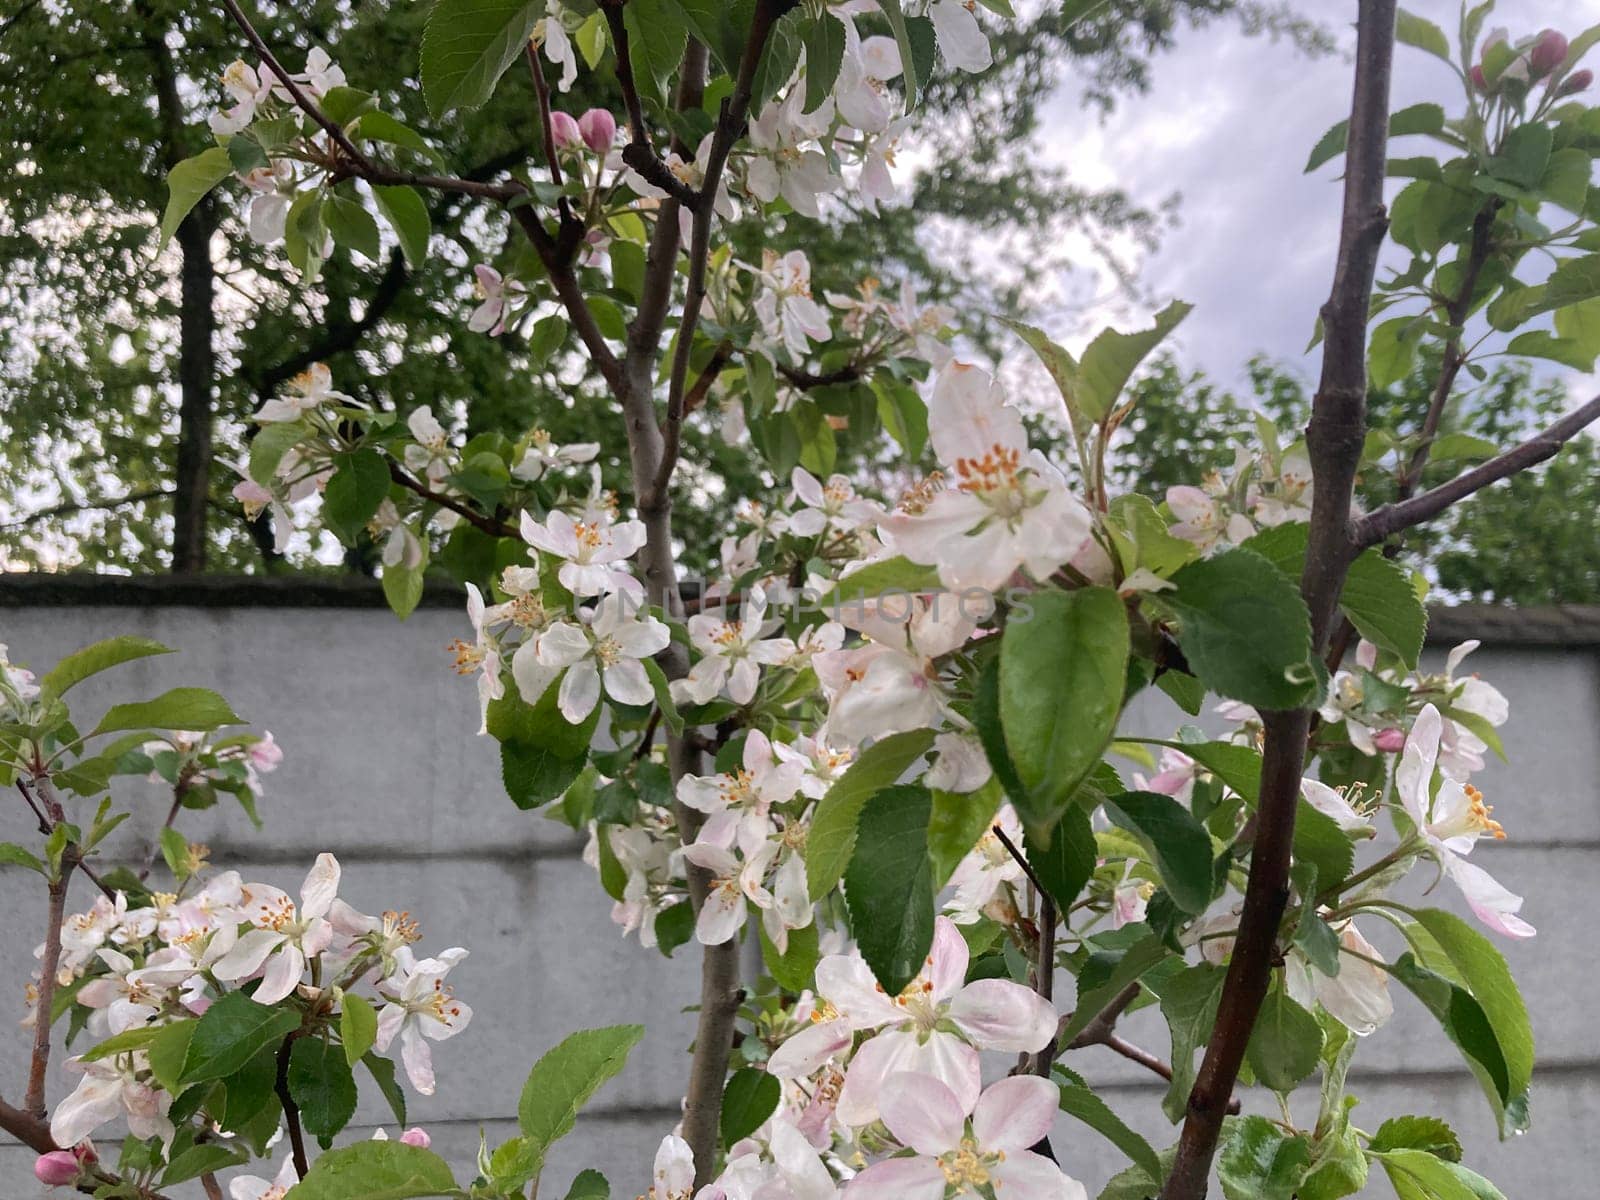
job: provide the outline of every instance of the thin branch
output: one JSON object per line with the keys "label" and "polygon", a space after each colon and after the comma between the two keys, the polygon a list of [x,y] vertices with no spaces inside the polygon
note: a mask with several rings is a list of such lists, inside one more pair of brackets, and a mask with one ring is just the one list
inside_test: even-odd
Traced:
{"label": "thin branch", "polygon": [[62,925],[65,917],[65,900],[70,879],[78,860],[76,846],[69,844],[64,851],[58,876],[48,883],[47,922],[43,950],[40,960],[41,975],[35,1011],[34,1037],[28,1082],[23,1104],[25,1110],[43,1120],[46,1113],[46,1082],[51,1052],[51,1018],[61,954]]}
{"label": "thin branch", "polygon": [[997,824],[992,826],[991,830],[1003,846],[1041,895],[1047,895],[1048,891],[1019,849],[1000,826]]}
{"label": "thin branch", "polygon": [[866,373],[860,364],[852,363],[824,373],[815,373],[781,364],[777,368],[779,373],[794,387],[802,391],[810,390],[816,388],[859,381]]}
{"label": "thin branch", "polygon": [[601,0],[600,7],[606,18],[615,54],[615,71],[627,114],[630,138],[622,153],[623,161],[649,183],[661,189],[684,206],[693,209],[698,206],[699,198],[695,190],[677,177],[655,151],[646,120],[631,61],[630,36],[623,14],[625,0]]}
{"label": "thin branch", "polygon": [[531,40],[524,49],[537,100],[539,121],[545,154],[553,183],[560,188],[563,182],[554,130],[548,82],[537,50]]}
{"label": "thin branch", "polygon": [[1600,397],[1596,397],[1530,439],[1439,486],[1406,500],[1381,507],[1355,523],[1353,541],[1358,548],[1370,547],[1438,515],[1459,501],[1490,485],[1552,458],[1567,443],[1600,417]]}
{"label": "thin branch", "polygon": [[457,499],[429,487],[409,474],[394,459],[388,461],[390,478],[396,483],[417,495],[457,514],[474,527],[495,537],[516,537],[520,534],[514,526],[479,512]]}
{"label": "thin branch", "polygon": [[304,1179],[310,1168],[303,1135],[298,1107],[292,1096],[288,1084],[288,1069],[292,1045],[298,1035],[298,1031],[287,1035],[278,1052],[275,1090],[283,1109],[295,1168],[298,1178]]}
{"label": "thin branch", "polygon": [[[1300,590],[1310,613],[1313,653],[1325,653],[1345,575],[1356,550],[1351,534],[1352,496],[1366,431],[1366,336],[1374,271],[1388,223],[1383,201],[1390,86],[1396,15],[1396,0],[1361,0],[1338,257],[1330,296],[1322,311],[1325,336],[1322,372],[1306,437],[1316,486]],[[1185,1121],[1161,1200],[1203,1200],[1224,1117],[1268,987],[1279,928],[1288,897],[1292,839],[1312,713],[1303,709],[1262,713],[1265,736],[1260,794],[1245,899],[1213,1030],[1187,1103]]]}
{"label": "thin branch", "polygon": [[225,1200],[223,1191],[214,1173],[207,1172],[200,1175],[200,1181],[208,1200]]}

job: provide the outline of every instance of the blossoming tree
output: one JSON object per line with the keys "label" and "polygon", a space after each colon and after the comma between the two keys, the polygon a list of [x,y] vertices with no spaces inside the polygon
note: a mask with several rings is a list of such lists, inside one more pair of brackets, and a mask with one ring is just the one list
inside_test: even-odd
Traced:
{"label": "blossoming tree", "polygon": [[[1519,900],[1471,857],[1478,840],[1507,836],[1472,780],[1508,714],[1503,696],[1479,678],[1421,668],[1425,585],[1393,560],[1405,531],[1555,451],[1600,413],[1595,399],[1519,446],[1451,446],[1463,469],[1446,484],[1418,490],[1461,376],[1491,352],[1591,363],[1600,344],[1600,232],[1589,182],[1600,130],[1579,62],[1600,34],[1482,35],[1489,3],[1464,10],[1456,41],[1387,0],[1360,0],[1351,115],[1316,144],[1309,168],[1343,160],[1343,223],[1320,323],[1321,385],[1304,435],[1264,428],[1229,473],[1153,497],[1111,494],[1106,468],[1139,363],[1189,311],[1173,302],[1144,330],[1102,333],[1075,356],[1029,325],[1011,326],[1043,366],[1063,437],[1036,447],[1001,383],[962,356],[961,314],[919,305],[911,284],[813,297],[805,229],[837,203],[894,204],[896,142],[915,133],[917,96],[944,72],[983,72],[1008,0],[437,0],[420,51],[420,87],[438,117],[484,102],[508,70],[531,74],[540,157],[497,178],[450,176],[447,155],[350,83],[323,47],[292,72],[233,0],[222,0],[252,58],[227,70],[211,149],[173,168],[165,230],[219,185],[248,201],[251,235],[276,244],[311,289],[330,254],[375,254],[387,234],[414,260],[430,252],[425,191],[452,193],[483,205],[476,331],[522,337],[605,381],[616,407],[617,444],[557,445],[541,430],[485,430],[459,445],[446,412],[370,410],[315,368],[261,410],[239,499],[382,548],[384,592],[403,618],[431,565],[463,579],[472,634],[453,646],[458,671],[474,677],[511,803],[556,814],[582,834],[616,921],[647,949],[701,946],[702,990],[680,1125],[660,1142],[651,1199],[1078,1198],[1073,1143],[1050,1136],[1062,1111],[1127,1156],[1106,1197],[1199,1198],[1214,1172],[1226,1196],[1336,1200],[1386,1176],[1402,1199],[1493,1197],[1447,1124],[1425,1112],[1359,1128],[1346,1073],[1401,1001],[1427,1009],[1469,1063],[1504,1134],[1526,1128],[1533,1045],[1525,1008],[1493,940],[1535,934]],[[88,734],[71,724],[64,696],[83,677],[164,647],[118,638],[71,656],[39,679],[8,663],[0,687],[0,767],[30,806],[39,845],[6,844],[6,862],[42,875],[51,902],[34,994],[35,1055],[21,1106],[0,1106],[0,1126],[39,1150],[38,1178],[101,1196],[147,1198],[196,1177],[217,1197],[222,1172],[236,1200],[550,1195],[544,1156],[643,1033],[636,1025],[576,1032],[533,1065],[516,1111],[521,1132],[459,1175],[422,1133],[335,1146],[363,1085],[380,1088],[404,1125],[407,1095],[433,1092],[431,1044],[462,1031],[472,1014],[445,980],[465,949],[422,950],[406,913],[359,914],[338,898],[339,863],[319,855],[298,896],[207,867],[174,826],[182,811],[230,791],[249,805],[277,747],[245,733],[220,697],[194,688],[115,708]],[[674,492],[718,493],[715,474],[679,456],[686,422],[714,420],[764,466],[772,503],[730,514],[718,579],[687,586],[675,564]],[[95,865],[117,813],[86,808],[123,772],[152,772],[176,790],[159,848],[172,882]],[[1163,1111],[1182,1130],[1164,1151],[1135,1134],[1073,1070],[1074,1050],[1104,1045],[1170,1079]],[[1366,373],[1400,373],[1433,341],[1442,367],[1421,429],[1368,429]],[[1390,114],[1389,79],[1396,40],[1450,64],[1458,94]],[[1119,737],[1123,708],[1151,686],[1229,732]],[[585,70],[614,81],[620,112],[563,113],[557,98]],[[1404,877],[1433,867],[1477,920],[1398,899]],[[1123,1014],[1157,1005],[1171,1029],[1169,1062],[1117,1034]],[[735,252],[739,213],[786,214],[783,245]],[[1351,502],[1357,472],[1393,472],[1400,499],[1365,513]],[[631,463],[631,495],[605,493],[587,472],[609,448]],[[1245,1077],[1283,1099],[1280,1119],[1243,1113],[1237,1091]],[[50,1063],[54,1022],[73,1036],[67,1088]],[[1317,1119],[1297,1125],[1286,1098],[1315,1086]],[[102,894],[69,916],[67,887],[79,873]],[[610,1195],[601,1171],[583,1171],[568,1197]],[[1392,158],[1389,138],[1421,138],[1435,153]],[[90,1138],[127,1129],[118,1155],[97,1153]],[[755,943],[764,970],[742,976],[740,946]],[[1377,279],[1386,244],[1401,264]]]}

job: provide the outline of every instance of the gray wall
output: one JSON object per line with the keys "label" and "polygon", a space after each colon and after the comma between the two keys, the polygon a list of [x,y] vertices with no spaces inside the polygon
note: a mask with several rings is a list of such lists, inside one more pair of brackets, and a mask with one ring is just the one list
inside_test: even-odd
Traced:
{"label": "gray wall", "polygon": [[[467,946],[473,954],[452,976],[476,1015],[470,1030],[436,1049],[437,1095],[413,1102],[412,1120],[430,1128],[437,1149],[465,1168],[483,1130],[492,1142],[510,1135],[517,1094],[531,1061],[570,1030],[640,1020],[650,1030],[621,1078],[608,1086],[552,1160],[546,1189],[560,1196],[573,1172],[588,1164],[604,1169],[619,1197],[644,1190],[655,1144],[674,1122],[694,1017],[680,1011],[696,997],[697,960],[691,945],[669,961],[622,938],[608,918],[609,903],[565,827],[513,808],[499,787],[494,742],[476,737],[475,687],[451,674],[445,646],[466,628],[458,609],[424,608],[404,624],[334,588],[331,607],[217,605],[219,595],[201,587],[181,606],[144,604],[138,589],[46,594],[0,582],[0,637],[15,659],[46,667],[70,649],[113,633],[141,633],[181,649],[179,654],[128,665],[73,694],[82,716],[182,683],[216,687],[255,726],[273,731],[288,757],[268,782],[260,835],[231,807],[190,815],[185,831],[213,847],[213,861],[294,889],[317,850],[332,849],[345,866],[344,895],[360,909],[407,908],[422,919],[426,947]],[[1538,621],[1455,613],[1435,622],[1440,632],[1495,637],[1471,662],[1510,697],[1512,765],[1494,763],[1479,781],[1512,836],[1480,851],[1488,868],[1525,897],[1538,939],[1503,947],[1527,994],[1539,1043],[1532,1133],[1507,1144],[1494,1143],[1486,1107],[1451,1047],[1412,1002],[1397,993],[1398,1016],[1359,1057],[1360,1125],[1371,1130],[1387,1115],[1426,1111],[1446,1118],[1471,1142],[1470,1160],[1513,1196],[1592,1196],[1580,1150],[1600,1118],[1600,1054],[1584,989],[1600,948],[1600,927],[1590,910],[1600,857],[1600,666],[1590,614],[1544,613]],[[1107,1100],[1159,1147],[1173,1140],[1147,1076],[1102,1049],[1074,1052],[1068,1065],[1109,1086]],[[18,964],[41,938],[44,900],[17,871],[0,872],[0,901],[10,918],[0,932],[0,962]],[[166,807],[154,785],[122,780],[117,793],[137,814],[115,837],[111,854],[140,861]],[[1081,1127],[1063,1124],[1056,1136],[1063,1163],[1095,1192],[1117,1163],[1107,1145]],[[15,1100],[28,1049],[23,1031],[0,1027],[0,1092]],[[0,1141],[0,1196],[34,1195],[27,1152]],[[1176,715],[1149,699],[1136,705],[1129,726],[1168,734]],[[1127,1034],[1163,1056],[1168,1046],[1157,1016],[1136,1014]],[[368,1096],[349,1136],[364,1137],[387,1113]],[[0,840],[27,839],[21,805],[0,820]],[[1428,901],[1460,908],[1446,884]]]}

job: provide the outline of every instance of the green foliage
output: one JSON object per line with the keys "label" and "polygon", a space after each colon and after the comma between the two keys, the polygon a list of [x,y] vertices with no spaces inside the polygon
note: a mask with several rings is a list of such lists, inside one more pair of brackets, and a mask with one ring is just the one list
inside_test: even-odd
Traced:
{"label": "green foliage", "polygon": [[286,1200],[411,1200],[418,1198],[457,1195],[455,1180],[446,1160],[429,1150],[396,1141],[368,1140],[319,1154],[306,1177],[290,1189]]}
{"label": "green foliage", "polygon": [[1200,914],[1210,902],[1213,892],[1212,846],[1209,834],[1190,812],[1170,796],[1151,792],[1130,792],[1105,799],[1104,811],[1112,823],[1134,835],[1159,873],[1168,893],[1182,911],[1192,914]]}
{"label": "green foliage", "polygon": [[1061,1084],[1060,1106],[1063,1111],[1107,1138],[1133,1162],[1136,1167],[1144,1171],[1154,1187],[1163,1176],[1160,1159],[1147,1141],[1130,1128],[1095,1092],[1080,1081],[1064,1079]]}
{"label": "green foliage", "polygon": [[289,1091],[299,1108],[304,1129],[325,1142],[344,1128],[354,1114],[357,1097],[357,1087],[344,1052],[335,1042],[315,1037],[303,1037],[293,1041],[286,1078]]}
{"label": "green foliage", "polygon": [[1009,756],[1025,791],[1012,799],[1025,825],[1046,840],[1077,786],[1094,769],[1111,738],[1121,710],[1129,650],[1128,618],[1119,596],[1109,589],[1088,588],[1072,592],[1045,591],[1029,596],[1029,619],[1008,621],[1000,645],[999,712]]}
{"label": "green foliage", "polygon": [[723,1144],[728,1147],[753,1133],[774,1113],[781,1098],[781,1087],[778,1078],[758,1068],[741,1068],[729,1077],[723,1092],[720,1130]]}
{"label": "green foliage", "polygon": [[95,727],[91,736],[117,731],[141,729],[175,729],[210,731],[222,726],[242,723],[225,700],[212,690],[194,687],[177,687],[148,701],[119,704],[108,710]]}
{"label": "green foliage", "polygon": [[1316,1069],[1323,1046],[1323,1032],[1315,1016],[1290,997],[1281,974],[1275,974],[1271,988],[1262,1006],[1247,1047],[1247,1060],[1258,1081],[1280,1093],[1288,1093]]}
{"label": "green foliage", "polygon": [[561,1042],[537,1061],[524,1085],[518,1107],[518,1123],[540,1159],[550,1146],[573,1129],[579,1110],[603,1084],[621,1071],[631,1050],[645,1034],[642,1025],[623,1025],[575,1033]]}
{"label": "green foliage", "polygon": [[300,1019],[294,1012],[258,1004],[243,992],[230,992],[213,1003],[194,1025],[182,1060],[181,1085],[229,1076],[243,1068],[259,1051],[277,1044],[299,1027]]}
{"label": "green foliage", "polygon": [[546,15],[543,0],[435,0],[421,42],[420,79],[429,110],[437,118],[456,108],[478,108],[488,100],[504,72],[522,56],[536,23]]}
{"label": "green foliage", "polygon": [[1067,913],[1095,871],[1097,863],[1096,844],[1087,806],[1075,803],[1067,808],[1046,845],[1040,846],[1031,834],[1025,836],[1026,856],[1031,867],[1054,901],[1058,913]]}
{"label": "green foliage", "polygon": [[896,995],[920,972],[933,939],[934,907],[931,863],[928,852],[928,828],[932,801],[927,789],[916,786],[895,786],[874,793],[861,809],[855,851],[843,876],[853,935],[864,959],[888,995]]}
{"label": "green foliage", "polygon": [[887,736],[866,749],[820,801],[814,813],[808,837],[806,860],[808,889],[813,901],[827,894],[843,876],[857,846],[859,816],[872,796],[894,784],[932,745],[932,730],[916,730]]}
{"label": "green foliage", "polygon": [[1310,1167],[1311,1149],[1305,1135],[1291,1135],[1274,1122],[1260,1116],[1245,1116],[1234,1120],[1220,1148],[1217,1171],[1226,1200],[1292,1200]]}
{"label": "green foliage", "polygon": [[38,681],[41,692],[57,698],[85,679],[123,663],[150,656],[172,653],[172,649],[150,639],[136,636],[121,636],[100,641],[64,657]]}

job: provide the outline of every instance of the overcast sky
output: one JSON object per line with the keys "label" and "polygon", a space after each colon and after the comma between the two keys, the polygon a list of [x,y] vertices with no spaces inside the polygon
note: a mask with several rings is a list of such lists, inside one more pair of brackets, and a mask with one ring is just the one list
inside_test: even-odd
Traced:
{"label": "overcast sky", "polygon": [[[1240,382],[1247,357],[1261,350],[1313,376],[1318,362],[1303,353],[1331,280],[1340,198],[1337,163],[1303,175],[1308,152],[1326,130],[1347,114],[1350,96],[1354,1],[1293,0],[1295,9],[1330,24],[1337,20],[1342,54],[1312,60],[1284,44],[1242,36],[1236,24],[1219,22],[1212,29],[1182,32],[1174,51],[1156,60],[1149,94],[1124,99],[1102,124],[1084,118],[1071,85],[1060,101],[1059,129],[1079,128],[1055,142],[1047,153],[1064,161],[1084,183],[1120,184],[1141,201],[1152,204],[1175,189],[1183,194],[1180,223],[1141,271],[1141,281],[1158,299],[1182,298],[1197,306],[1179,333],[1182,358],[1230,382]],[[1600,0],[1502,0],[1487,26],[1506,25],[1514,39],[1550,26],[1572,35],[1600,20]],[[1459,112],[1458,86],[1445,64],[1420,51],[1400,46],[1395,64],[1394,108],[1429,98]],[[1454,38],[1459,10],[1455,0],[1409,0],[1407,8],[1436,22]],[[1575,389],[1596,383],[1574,377]]]}

